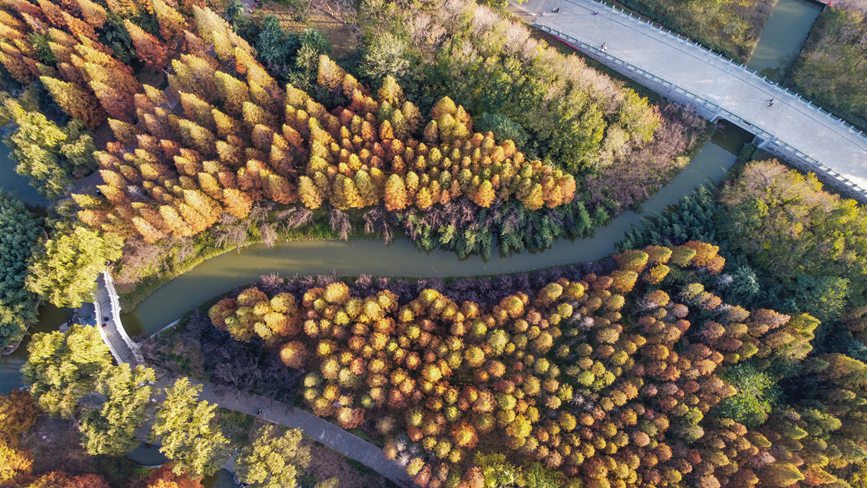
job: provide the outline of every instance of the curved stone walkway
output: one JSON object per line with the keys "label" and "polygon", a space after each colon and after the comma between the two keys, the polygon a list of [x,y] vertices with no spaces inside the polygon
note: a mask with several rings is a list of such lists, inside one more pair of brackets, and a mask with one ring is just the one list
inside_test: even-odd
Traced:
{"label": "curved stone walkway", "polygon": [[[263,396],[191,379],[192,383],[203,385],[203,389],[200,398],[232,411],[255,416],[272,423],[301,430],[304,435],[360,463],[401,487],[415,486],[402,465],[393,460],[387,459],[379,447],[327,421],[308,412]],[[110,275],[106,273],[98,278],[95,299],[97,310],[101,312],[97,322],[102,336],[117,361],[135,364],[143,362],[134,343],[131,348],[119,317],[119,308]],[[164,388],[171,386],[177,378],[165,377],[158,380],[154,386],[155,398],[161,398]],[[102,323],[102,315],[106,316],[108,320]]]}
{"label": "curved stone walkway", "polygon": [[597,60],[676,101],[695,105],[706,118],[726,118],[758,136],[766,149],[793,160],[801,167],[822,174],[860,200],[867,201],[867,137],[801,98],[758,75],[696,44],[594,0],[529,0],[514,9],[523,12],[528,21]]}
{"label": "curved stone walkway", "polygon": [[399,486],[415,486],[402,465],[393,460],[387,459],[379,447],[325,420],[306,411],[266,397],[191,379],[191,382],[201,384],[204,388],[199,398],[217,404],[222,408],[254,416],[271,423],[301,430],[305,436],[322,444],[341,454],[362,464]]}

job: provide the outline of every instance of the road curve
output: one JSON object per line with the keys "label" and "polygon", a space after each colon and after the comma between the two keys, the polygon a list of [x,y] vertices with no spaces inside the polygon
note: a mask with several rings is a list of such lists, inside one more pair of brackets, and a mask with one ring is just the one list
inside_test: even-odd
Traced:
{"label": "road curve", "polygon": [[[717,110],[717,116],[728,117],[730,113],[742,121],[734,121],[770,143],[766,149],[811,163],[812,170],[840,181],[840,176],[857,186],[853,191],[862,201],[867,199],[867,137],[794,94],[730,61],[700,46],[594,0],[530,0],[516,8],[527,13],[528,20],[544,30],[550,29],[574,47],[607,64],[605,59],[599,59],[599,50],[604,43],[606,56],[639,69],[658,79],[710,102]],[[641,82],[650,77],[642,73],[636,79]],[[578,41],[570,43],[566,36]]]}

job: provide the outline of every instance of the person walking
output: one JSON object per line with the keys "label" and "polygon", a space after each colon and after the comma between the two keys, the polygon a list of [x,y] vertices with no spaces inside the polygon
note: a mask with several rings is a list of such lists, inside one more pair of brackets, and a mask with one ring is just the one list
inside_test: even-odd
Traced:
{"label": "person walking", "polygon": [[768,100],[768,107],[773,107],[775,103],[775,100],[772,98]]}

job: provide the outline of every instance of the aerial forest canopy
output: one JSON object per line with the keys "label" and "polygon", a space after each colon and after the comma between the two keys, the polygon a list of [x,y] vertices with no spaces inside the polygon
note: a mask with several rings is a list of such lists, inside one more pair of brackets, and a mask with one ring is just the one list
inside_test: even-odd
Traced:
{"label": "aerial forest canopy", "polygon": [[28,326],[37,319],[38,296],[26,288],[25,281],[27,274],[27,263],[34,251],[40,230],[41,220],[31,213],[23,203],[10,195],[0,192],[0,257],[0,350],[18,344],[24,336]]}
{"label": "aerial forest canopy", "polygon": [[[83,222],[124,235],[139,234],[148,242],[196,234],[212,226],[225,212],[242,219],[256,202],[265,199],[282,204],[299,202],[312,210],[326,203],[340,210],[372,206],[384,201],[389,212],[411,206],[423,210],[463,197],[486,209],[496,201],[519,200],[529,211],[571,203],[576,187],[573,176],[547,163],[527,160],[511,140],[497,142],[492,133],[473,133],[470,115],[446,97],[435,104],[426,120],[391,77],[385,80],[376,97],[327,57],[320,58],[317,81],[321,92],[334,101],[331,111],[304,92],[290,85],[283,89],[256,60],[252,48],[212,11],[193,6],[191,19],[158,0],[151,5],[159,27],[159,38],[126,19],[124,23],[140,61],[155,69],[171,69],[166,90],[138,82],[132,70],[99,41],[97,31],[106,21],[105,12],[97,5],[76,6],[84,15],[83,21],[49,2],[23,6],[13,1],[18,17],[9,9],[3,19],[11,41],[0,60],[21,83],[38,78],[65,112],[95,129],[107,121],[116,138],[95,154],[104,184],[99,186],[102,197],[77,195]],[[54,67],[43,64],[36,49],[22,41],[46,26]]]}
{"label": "aerial forest canopy", "polygon": [[726,281],[720,273],[726,263],[714,245],[694,241],[675,247],[652,246],[615,255],[610,273],[591,273],[516,292],[490,302],[458,301],[435,289],[425,289],[405,299],[386,288],[368,295],[357,295],[343,282],[296,291],[270,286],[269,293],[253,287],[218,302],[208,312],[214,325],[238,340],[276,349],[285,365],[305,372],[303,397],[315,414],[334,418],[343,428],[362,428],[384,440],[386,453],[402,463],[420,486],[506,486],[518,479],[549,480],[527,486],[791,486],[803,480],[809,486],[843,481],[863,460],[865,364],[841,354],[810,354],[818,320],[807,314],[787,315],[767,309],[750,310],[724,302],[713,289]]}

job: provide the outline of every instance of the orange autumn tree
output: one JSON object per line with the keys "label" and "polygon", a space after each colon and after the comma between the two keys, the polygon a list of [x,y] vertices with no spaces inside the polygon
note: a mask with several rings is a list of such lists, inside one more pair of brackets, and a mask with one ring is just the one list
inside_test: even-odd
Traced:
{"label": "orange autumn tree", "polygon": [[[527,160],[511,141],[498,141],[492,133],[473,133],[471,116],[447,97],[438,102],[426,118],[390,77],[375,95],[326,56],[320,59],[317,81],[321,88],[347,101],[346,106],[326,107],[295,86],[280,86],[256,60],[253,49],[212,10],[185,4],[183,12],[163,0],[115,0],[103,6],[89,0],[56,3],[44,0],[35,5],[19,0],[4,0],[0,24],[8,39],[0,43],[0,62],[23,83],[39,77],[62,109],[94,129],[107,120],[115,136],[97,156],[103,181],[101,201],[78,197],[81,218],[91,225],[154,242],[162,238],[191,236],[210,227],[225,213],[244,218],[256,201],[303,205],[314,210],[324,205],[343,210],[384,204],[390,212],[414,207],[424,211],[464,197],[483,209],[515,198],[529,210],[558,207],[574,200],[575,179],[548,163]],[[108,12],[122,16],[138,57],[153,68],[167,68],[169,87],[165,91],[138,82],[130,67],[116,60],[111,49],[100,43],[93,29],[104,23]],[[57,66],[45,66],[27,40],[31,34],[45,35]],[[159,26],[158,36],[146,31],[134,21],[141,12],[153,13]]]}
{"label": "orange autumn tree", "polygon": [[[558,280],[539,288],[513,293],[494,303],[458,302],[442,292],[428,288],[406,302],[387,289],[359,297],[343,282],[308,289],[296,297],[283,291],[271,297],[254,287],[220,301],[209,310],[212,322],[238,340],[272,345],[288,367],[306,370],[303,395],[310,409],[348,429],[373,425],[385,441],[385,453],[400,460],[416,483],[429,487],[453,486],[476,475],[473,452],[480,446],[499,446],[587,486],[773,486],[797,476],[830,479],[858,459],[834,454],[828,442],[841,442],[841,424],[829,418],[824,421],[824,442],[804,443],[797,432],[818,416],[806,405],[757,430],[711,413],[716,405],[739,392],[719,374],[720,369],[746,361],[759,365],[803,360],[818,322],[807,315],[791,316],[764,309],[750,311],[725,302],[701,283],[673,280],[659,269],[675,269],[677,277],[714,277],[726,264],[715,246],[694,242],[673,248],[653,246],[616,255],[612,272]],[[863,383],[863,364],[830,358],[814,363],[828,384],[838,384],[839,407],[829,400],[826,414],[851,420],[864,413],[854,389]],[[274,323],[298,321],[299,326],[275,338],[265,318]],[[275,311],[269,299],[298,305]],[[838,466],[823,466],[820,456],[833,457]],[[772,441],[794,435],[793,442]]]}

